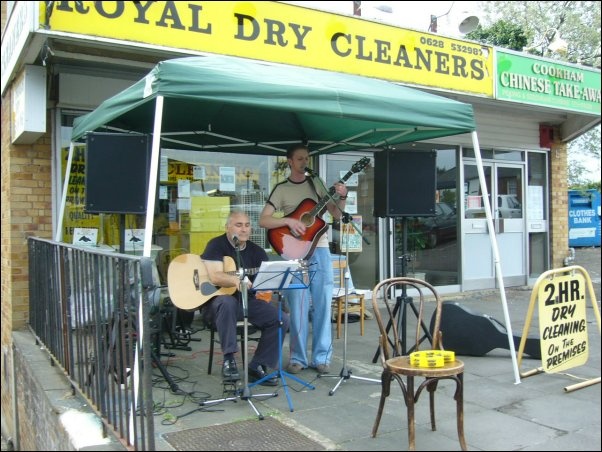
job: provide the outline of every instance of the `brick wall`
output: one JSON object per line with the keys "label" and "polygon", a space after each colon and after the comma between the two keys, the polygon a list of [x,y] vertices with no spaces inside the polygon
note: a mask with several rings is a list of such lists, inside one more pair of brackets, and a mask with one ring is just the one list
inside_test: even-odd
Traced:
{"label": "brick wall", "polygon": [[550,231],[550,256],[551,268],[558,268],[564,266],[563,260],[568,254],[568,195],[567,172],[567,156],[568,148],[566,144],[555,141],[550,152],[550,185],[549,189],[551,202],[549,227]]}
{"label": "brick wall", "polygon": [[[44,391],[31,371],[30,365],[17,345],[14,355],[15,363],[15,372],[20,376],[16,380],[16,394],[19,401],[17,409],[19,422],[19,450],[73,450],[65,431],[60,425],[58,414],[48,400]],[[45,376],[46,381],[55,380],[54,390],[58,396],[66,399],[73,398],[71,392],[67,386],[59,387],[60,378],[58,374],[52,375],[53,368],[50,368]],[[46,366],[50,367],[50,361],[37,363],[43,367]]]}
{"label": "brick wall", "polygon": [[[18,434],[19,450],[96,450],[121,451],[127,449],[110,433],[95,444],[77,445],[78,438],[72,435],[61,420],[65,413],[75,413],[94,416],[87,402],[73,392],[70,383],[59,368],[51,363],[46,351],[37,346],[33,336],[28,332],[17,331],[13,333],[15,372],[20,377],[16,379],[16,391],[19,402],[18,407],[19,430]],[[85,438],[89,443],[98,436],[93,433],[101,432],[101,420],[97,418],[99,428],[97,432],[88,431],[89,438]],[[82,436],[78,434],[80,443]]]}
{"label": "brick wall", "polygon": [[2,98],[1,111],[1,168],[0,172],[1,184],[1,239],[0,243],[1,255],[1,303],[2,380],[1,399],[3,432],[11,433],[15,430],[13,425],[11,388],[13,361],[11,332],[26,326],[28,322],[28,311],[29,307],[27,238],[32,235],[48,238],[52,238],[51,181],[51,139],[48,133],[30,145],[11,145],[11,119],[12,91],[10,87]]}
{"label": "brick wall", "polygon": [[[34,236],[52,238],[52,222],[51,195],[52,191],[51,172],[51,139],[48,133],[31,145],[10,145],[10,106],[11,102],[10,93],[2,99],[2,195],[2,317],[3,325],[11,325],[14,330],[27,325],[28,295],[27,237]],[[5,313],[6,308],[13,314]]]}
{"label": "brick wall", "polygon": [[[9,182],[10,178],[9,163],[9,157],[6,151],[10,138],[10,96],[2,97],[1,112],[1,147],[0,174],[1,186],[0,201],[2,206],[0,220],[1,224],[0,259],[1,266],[0,287],[2,301],[1,306],[1,338],[2,346],[1,373],[2,382],[0,392],[1,396],[2,426],[2,434],[9,439],[15,434],[12,398],[10,388],[13,381],[12,368],[13,364],[11,347],[12,317],[12,307],[10,294],[12,286],[10,271],[10,235]],[[5,5],[2,1],[2,11],[5,12]]]}

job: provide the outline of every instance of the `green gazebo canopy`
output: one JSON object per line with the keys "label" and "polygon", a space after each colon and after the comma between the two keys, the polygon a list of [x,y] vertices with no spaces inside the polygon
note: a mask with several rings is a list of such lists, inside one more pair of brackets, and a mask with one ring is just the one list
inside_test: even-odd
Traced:
{"label": "green gazebo canopy", "polygon": [[105,101],[91,113],[76,119],[72,135],[73,141],[82,140],[89,131],[103,131],[152,134],[154,129],[156,97],[162,96],[164,100],[161,124],[161,147],[169,148],[282,155],[291,142],[308,142],[312,153],[330,153],[359,149],[380,148],[398,144],[472,132],[475,128],[472,106],[386,81],[313,69],[221,56],[206,56],[167,60],[158,64],[146,77],[127,89]]}

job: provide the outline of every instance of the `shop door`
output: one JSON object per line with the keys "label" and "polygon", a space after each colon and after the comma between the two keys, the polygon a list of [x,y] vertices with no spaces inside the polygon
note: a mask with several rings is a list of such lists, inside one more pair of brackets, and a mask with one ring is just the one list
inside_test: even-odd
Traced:
{"label": "shop door", "polygon": [[[361,289],[372,289],[380,279],[379,266],[379,238],[378,219],[374,217],[374,166],[372,154],[368,153],[341,153],[321,156],[320,168],[325,168],[323,178],[328,188],[348,174],[356,163],[365,157],[370,157],[372,161],[367,167],[347,179],[348,196],[344,211],[351,216],[352,224],[343,225],[340,221],[333,220],[328,232],[333,254],[348,255],[350,267],[350,274],[354,288]],[[325,218],[330,224],[330,217],[326,214]]]}
{"label": "shop door", "polygon": [[[526,281],[526,245],[524,197],[523,183],[524,177],[524,167],[519,164],[497,163],[485,163],[483,168],[489,196],[490,205],[493,210],[492,217],[499,250],[500,262],[505,286],[525,285]],[[463,242],[462,252],[463,290],[471,290],[497,287],[494,258],[490,242],[483,201],[476,163],[464,162],[464,212],[462,224]]]}

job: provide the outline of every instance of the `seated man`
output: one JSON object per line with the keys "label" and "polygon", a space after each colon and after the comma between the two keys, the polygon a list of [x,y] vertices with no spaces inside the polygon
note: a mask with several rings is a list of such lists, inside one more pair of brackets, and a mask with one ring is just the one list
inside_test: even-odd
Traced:
{"label": "seated man", "polygon": [[[237,253],[240,257],[240,265],[250,273],[254,273],[261,263],[268,260],[265,250],[249,240],[251,229],[249,217],[245,212],[236,210],[229,214],[226,224],[226,233],[210,240],[201,256],[206,268],[209,281],[220,289],[221,294],[213,298],[201,308],[205,321],[216,326],[224,359],[222,374],[224,381],[234,381],[240,379],[234,355],[238,351],[236,325],[238,320],[243,320],[242,298],[239,285],[242,284],[238,272],[228,270],[237,270]],[[252,289],[252,282],[248,280],[248,321],[262,332],[254,355],[248,364],[249,381],[256,382],[268,374],[268,368],[276,368],[279,362],[278,349],[278,336],[279,330],[278,309],[268,302],[257,299]],[[289,326],[289,316],[282,313],[282,342]],[[267,386],[278,386],[278,379],[276,376],[261,382]],[[254,276],[249,275],[249,279],[253,280]]]}

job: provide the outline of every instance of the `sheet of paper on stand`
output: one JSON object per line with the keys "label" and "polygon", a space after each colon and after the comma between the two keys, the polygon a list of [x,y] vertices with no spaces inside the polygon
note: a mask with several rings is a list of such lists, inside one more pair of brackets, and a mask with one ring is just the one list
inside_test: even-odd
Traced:
{"label": "sheet of paper on stand", "polygon": [[287,261],[266,261],[262,262],[253,284],[253,288],[256,290],[279,290],[284,288],[288,288],[291,283],[296,283],[302,275],[298,275],[301,266],[299,262],[294,260],[289,260]]}

